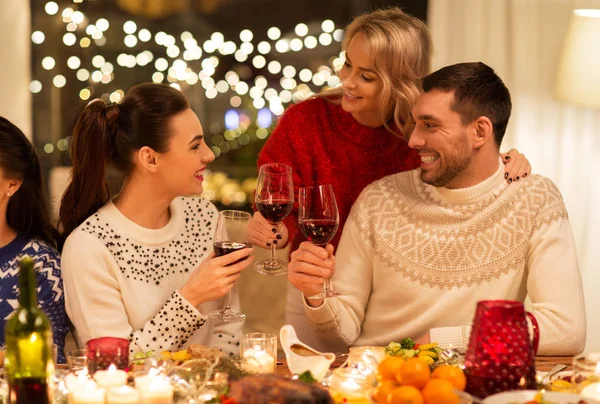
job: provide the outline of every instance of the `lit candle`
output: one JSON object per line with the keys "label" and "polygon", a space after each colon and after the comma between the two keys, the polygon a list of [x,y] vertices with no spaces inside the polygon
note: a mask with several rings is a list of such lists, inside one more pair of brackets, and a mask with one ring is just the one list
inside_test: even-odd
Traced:
{"label": "lit candle", "polygon": [[99,388],[96,383],[92,380],[88,380],[83,387],[80,386],[69,392],[68,401],[69,404],[105,404],[105,394],[106,392],[104,388]]}
{"label": "lit candle", "polygon": [[140,376],[136,377],[134,381],[137,389],[141,391],[141,404],[172,404],[173,398],[173,388],[168,378],[155,369],[151,369],[148,375]]}
{"label": "lit candle", "polygon": [[127,384],[127,380],[128,376],[126,372],[122,370],[117,369],[115,365],[111,364],[107,370],[100,370],[95,372],[93,377],[99,386],[104,388],[117,387]]}
{"label": "lit candle", "polygon": [[106,401],[107,404],[139,404],[141,399],[141,393],[137,390],[131,387],[127,386],[122,386],[120,387],[113,387],[107,392]]}
{"label": "lit candle", "polygon": [[376,360],[378,364],[381,363],[386,356],[385,351],[385,347],[375,346],[362,346],[358,347],[351,347],[349,357],[349,365],[350,367],[361,361],[361,357],[366,354],[372,356]]}
{"label": "lit candle", "polygon": [[600,383],[592,383],[583,388],[580,394],[581,397],[586,398],[597,400],[600,400]]}
{"label": "lit candle", "polygon": [[372,386],[372,381],[358,373],[355,369],[349,368],[338,368],[333,373],[329,390],[331,396],[335,404],[345,403],[358,404],[366,404],[370,403],[367,393]]}
{"label": "lit candle", "polygon": [[270,355],[260,346],[257,345],[252,348],[247,349],[243,354],[243,358],[248,360],[244,362],[244,367],[248,372],[255,373],[273,373],[275,370],[275,362],[274,358]]}

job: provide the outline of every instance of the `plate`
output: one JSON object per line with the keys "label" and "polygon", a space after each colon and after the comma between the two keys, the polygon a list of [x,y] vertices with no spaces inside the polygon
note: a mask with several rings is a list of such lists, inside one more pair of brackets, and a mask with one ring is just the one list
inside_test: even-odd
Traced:
{"label": "plate", "polygon": [[[528,401],[533,400],[535,396],[538,392],[534,390],[526,390],[522,391],[504,392],[487,397],[483,402],[485,404],[524,404]],[[553,404],[576,404],[585,399],[577,395],[569,393],[547,392],[544,395],[544,400]],[[589,404],[600,404],[600,402],[586,398],[585,402]]]}

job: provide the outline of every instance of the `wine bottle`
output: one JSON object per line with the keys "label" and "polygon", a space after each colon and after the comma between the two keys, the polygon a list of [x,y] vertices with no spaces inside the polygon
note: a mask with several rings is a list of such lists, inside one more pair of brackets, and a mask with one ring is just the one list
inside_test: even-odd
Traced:
{"label": "wine bottle", "polygon": [[29,256],[25,256],[19,263],[20,270],[18,279],[20,307],[13,312],[5,327],[5,366],[9,387],[8,403],[13,404],[26,404],[30,403],[47,404],[51,402],[48,387],[48,381],[52,375],[54,367],[52,360],[52,335],[51,324],[47,316],[37,305],[37,286],[34,262]]}

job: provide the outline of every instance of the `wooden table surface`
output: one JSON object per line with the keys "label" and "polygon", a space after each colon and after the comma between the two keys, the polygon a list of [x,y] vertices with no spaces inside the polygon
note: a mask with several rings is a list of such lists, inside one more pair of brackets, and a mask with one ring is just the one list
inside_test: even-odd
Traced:
{"label": "wooden table surface", "polygon": [[[537,356],[536,359],[536,370],[539,371],[544,372],[548,371],[556,365],[561,364],[567,365],[567,370],[571,370],[572,362],[572,356]],[[285,358],[281,359],[280,357],[279,363],[276,368],[276,374],[287,377],[291,377],[291,373],[288,368],[286,362]],[[345,356],[335,360],[331,367],[338,367],[342,365],[346,358]]]}

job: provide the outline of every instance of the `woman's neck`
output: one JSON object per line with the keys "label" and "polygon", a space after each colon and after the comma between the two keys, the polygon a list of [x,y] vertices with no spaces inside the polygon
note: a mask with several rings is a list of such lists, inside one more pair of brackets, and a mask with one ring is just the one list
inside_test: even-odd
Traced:
{"label": "woman's neck", "polygon": [[120,212],[130,220],[142,227],[150,229],[160,229],[167,225],[170,219],[170,213],[169,206],[174,198],[173,197],[157,191],[156,185],[140,178],[126,180],[119,194],[113,202]]}
{"label": "woman's neck", "polygon": [[7,210],[5,205],[0,213],[0,248],[6,246],[16,238],[17,232],[8,225],[7,220]]}

